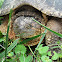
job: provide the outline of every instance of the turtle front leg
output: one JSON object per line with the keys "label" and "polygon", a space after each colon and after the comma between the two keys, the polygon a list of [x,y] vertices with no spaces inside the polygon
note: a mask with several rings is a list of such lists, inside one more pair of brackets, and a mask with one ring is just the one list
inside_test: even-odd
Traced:
{"label": "turtle front leg", "polygon": [[0,26],[0,30],[2,33],[6,33],[7,31],[7,27],[8,21],[8,17],[5,17],[2,24]]}
{"label": "turtle front leg", "polygon": [[[3,33],[7,33],[7,30],[9,17],[8,14],[6,17],[5,15],[3,22],[0,26],[0,31]],[[10,39],[15,39],[15,34],[12,28],[12,20],[10,24],[9,33],[8,34]]]}
{"label": "turtle front leg", "polygon": [[[55,31],[62,34],[62,20],[60,19],[51,19],[53,20],[49,20],[48,24],[47,22],[47,27],[54,31]],[[56,43],[58,43],[56,42],[60,40],[62,44],[62,38],[59,37],[53,33],[49,31],[47,31],[46,36],[46,43],[47,45],[51,45]]]}

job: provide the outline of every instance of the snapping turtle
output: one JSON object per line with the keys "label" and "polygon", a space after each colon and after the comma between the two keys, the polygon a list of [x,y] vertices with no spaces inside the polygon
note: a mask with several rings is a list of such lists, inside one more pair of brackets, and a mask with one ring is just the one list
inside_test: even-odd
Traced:
{"label": "snapping turtle", "polygon": [[[32,18],[36,19],[38,21],[44,25],[45,25],[51,29],[62,34],[62,18],[61,20],[62,16],[62,6],[61,8],[62,4],[62,0],[4,0],[4,2],[1,9],[0,10],[0,16],[3,16],[4,14],[5,22],[4,20],[3,24],[0,25],[0,31],[2,32],[6,32],[7,28],[8,19],[8,15],[10,11],[10,9],[13,9],[13,13],[11,21],[11,24],[9,32],[9,38],[12,39],[16,39],[17,38],[16,35],[20,34],[24,34],[20,36],[23,40],[24,39],[29,38],[44,32],[45,29],[37,23],[32,20]],[[46,43],[47,45],[52,43],[53,44],[59,40],[62,40],[62,39],[52,33],[48,31],[47,31],[45,39],[46,39]],[[32,46],[38,44],[39,41],[42,36],[38,38],[31,41],[24,45],[31,45]],[[50,17],[50,16],[54,16],[55,17]],[[48,14],[48,18],[47,16]]]}

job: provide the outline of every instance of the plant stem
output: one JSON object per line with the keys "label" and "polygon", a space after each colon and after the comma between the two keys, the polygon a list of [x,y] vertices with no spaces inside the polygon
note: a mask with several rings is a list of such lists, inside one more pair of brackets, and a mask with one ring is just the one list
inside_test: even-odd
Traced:
{"label": "plant stem", "polygon": [[8,24],[6,37],[6,43],[5,48],[6,46],[5,53],[5,62],[6,62],[7,57],[7,53],[8,41],[8,36],[10,24],[12,12],[12,8],[10,11]]}
{"label": "plant stem", "polygon": [[36,57],[31,48],[29,47],[31,46],[28,46],[31,52],[35,58],[36,58]]}
{"label": "plant stem", "polygon": [[34,52],[35,53],[37,48],[39,47],[45,36],[47,29],[44,31],[44,35],[43,33],[42,37],[39,42]]}

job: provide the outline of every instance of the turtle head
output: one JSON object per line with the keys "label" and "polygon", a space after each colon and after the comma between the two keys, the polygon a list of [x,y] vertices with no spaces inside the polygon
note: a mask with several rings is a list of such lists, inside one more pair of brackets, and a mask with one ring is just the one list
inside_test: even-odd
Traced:
{"label": "turtle head", "polygon": [[40,31],[41,26],[39,24],[32,20],[32,17],[28,17],[20,16],[22,17],[17,17],[19,18],[15,19],[13,26],[14,31],[16,35],[20,34],[21,38],[29,38],[37,35],[40,34],[41,30]]}

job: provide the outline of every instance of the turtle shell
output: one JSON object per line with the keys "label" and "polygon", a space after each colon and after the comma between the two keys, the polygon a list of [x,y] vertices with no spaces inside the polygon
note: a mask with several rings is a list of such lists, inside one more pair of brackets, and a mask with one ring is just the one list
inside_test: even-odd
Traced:
{"label": "turtle shell", "polygon": [[62,18],[62,0],[5,0],[3,4],[1,9],[0,10],[0,16],[8,14],[10,11],[10,9],[14,9],[13,10],[21,6],[25,5],[29,5],[37,9],[43,13],[50,16],[54,16],[57,17]]}

